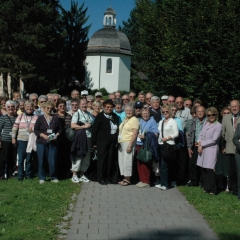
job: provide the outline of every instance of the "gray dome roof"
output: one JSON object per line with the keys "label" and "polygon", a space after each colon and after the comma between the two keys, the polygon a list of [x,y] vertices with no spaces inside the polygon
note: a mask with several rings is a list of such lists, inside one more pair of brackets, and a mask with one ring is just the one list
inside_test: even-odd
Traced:
{"label": "gray dome roof", "polygon": [[126,35],[122,32],[112,27],[104,27],[104,28],[97,31],[96,31],[90,39],[88,45],[87,51],[85,51],[86,54],[91,53],[118,53],[128,55],[133,55],[131,52],[131,47],[128,39]]}
{"label": "gray dome roof", "polygon": [[104,14],[105,15],[109,14],[112,15],[116,15],[116,13],[112,8],[108,8],[108,10],[107,8]]}

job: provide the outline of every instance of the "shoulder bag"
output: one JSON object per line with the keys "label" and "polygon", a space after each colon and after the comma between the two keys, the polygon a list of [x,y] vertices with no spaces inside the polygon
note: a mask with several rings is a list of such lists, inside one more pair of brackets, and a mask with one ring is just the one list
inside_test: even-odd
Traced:
{"label": "shoulder bag", "polygon": [[145,134],[145,140],[143,148],[141,148],[136,157],[139,160],[143,162],[147,162],[146,163],[151,161],[153,156],[152,152],[149,148],[148,138],[147,138]]}

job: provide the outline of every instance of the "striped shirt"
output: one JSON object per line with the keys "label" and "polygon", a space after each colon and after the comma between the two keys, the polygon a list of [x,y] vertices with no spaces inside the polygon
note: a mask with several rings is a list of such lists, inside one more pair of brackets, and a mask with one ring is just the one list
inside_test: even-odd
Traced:
{"label": "striped shirt", "polygon": [[12,131],[12,138],[16,138],[17,135],[17,140],[26,141],[28,141],[29,136],[27,128],[32,128],[33,130],[36,121],[38,117],[37,115],[27,115],[24,113],[18,116],[13,126]]}
{"label": "striped shirt", "polygon": [[17,116],[8,116],[7,114],[0,117],[0,131],[1,141],[12,142],[12,128],[14,124],[15,120]]}

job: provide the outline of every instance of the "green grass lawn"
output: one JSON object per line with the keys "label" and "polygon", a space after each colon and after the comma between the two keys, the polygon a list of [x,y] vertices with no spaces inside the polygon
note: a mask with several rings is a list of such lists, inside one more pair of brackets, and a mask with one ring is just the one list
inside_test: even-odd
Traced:
{"label": "green grass lawn", "polygon": [[240,240],[240,202],[237,197],[227,193],[223,192],[216,196],[214,196],[204,193],[200,187],[195,188],[193,187],[179,187],[179,190],[185,195],[187,199],[204,217],[208,222],[211,228],[213,229],[220,239],[227,240]]}
{"label": "green grass lawn", "polygon": [[66,215],[69,203],[72,201],[71,196],[75,193],[79,193],[81,185],[73,183],[69,180],[60,181],[58,184],[49,182],[41,185],[38,182],[38,178],[22,182],[18,182],[16,179],[12,179],[5,181],[0,181],[0,239],[3,240],[9,239],[14,240],[25,240],[29,239],[42,240],[54,239],[59,230],[55,225],[62,221],[62,217]]}

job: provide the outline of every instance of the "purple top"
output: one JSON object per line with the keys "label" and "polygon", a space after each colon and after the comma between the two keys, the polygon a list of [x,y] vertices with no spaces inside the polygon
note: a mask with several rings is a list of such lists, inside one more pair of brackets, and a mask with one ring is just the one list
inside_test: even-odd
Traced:
{"label": "purple top", "polygon": [[[53,116],[52,121],[48,124],[44,116],[45,115],[40,115],[42,116],[39,116],[35,124],[34,128],[34,132],[37,137],[36,143],[41,144],[47,144],[46,140],[44,138],[40,137],[41,132],[42,133],[46,135],[50,135],[52,133],[48,133],[47,130],[50,129],[53,131],[51,132],[57,134],[57,133],[61,134],[62,130],[62,127],[59,120],[57,116]],[[53,140],[53,141],[49,142],[54,145],[57,143],[57,140]]]}

